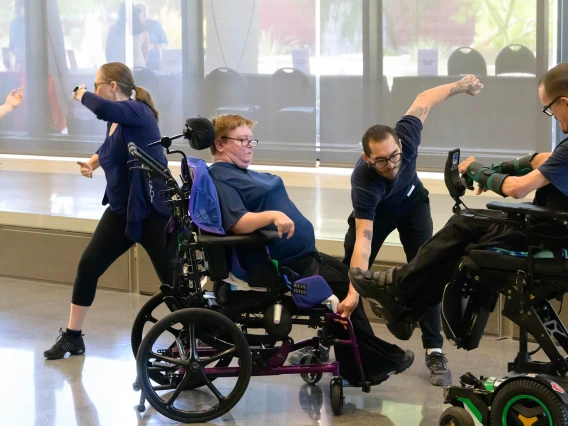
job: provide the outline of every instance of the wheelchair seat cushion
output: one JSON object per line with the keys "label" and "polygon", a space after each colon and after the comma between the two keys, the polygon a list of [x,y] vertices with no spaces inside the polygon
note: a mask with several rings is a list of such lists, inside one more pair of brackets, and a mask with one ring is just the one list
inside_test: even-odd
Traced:
{"label": "wheelchair seat cushion", "polygon": [[[480,269],[492,270],[515,274],[520,270],[527,271],[527,259],[491,251],[481,250],[472,250],[468,255]],[[544,258],[542,259],[535,259],[534,265],[536,275],[545,277],[564,278],[563,271],[556,259]],[[568,267],[568,261],[564,260],[565,267]]]}

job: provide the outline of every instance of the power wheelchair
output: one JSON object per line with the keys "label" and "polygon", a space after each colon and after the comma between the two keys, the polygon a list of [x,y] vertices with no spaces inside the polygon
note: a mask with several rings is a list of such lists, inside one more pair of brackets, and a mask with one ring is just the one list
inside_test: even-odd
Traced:
{"label": "power wheelchair", "polygon": [[[453,405],[442,413],[439,424],[443,426],[474,426],[472,415],[483,425],[542,425],[559,426],[568,424],[568,361],[560,352],[558,346],[568,353],[568,332],[549,301],[553,299],[561,301],[568,288],[568,263],[565,250],[568,246],[568,212],[554,211],[532,205],[492,202],[487,204],[488,209],[501,212],[499,220],[524,233],[527,243],[527,252],[511,252],[492,247],[482,250],[472,250],[460,262],[452,280],[445,288],[442,303],[442,324],[448,340],[459,348],[470,350],[477,348],[490,314],[494,309],[500,293],[504,296],[503,315],[520,327],[519,350],[514,360],[508,363],[508,373],[502,378],[478,378],[468,372],[460,378],[460,386],[447,386],[444,390],[445,403]],[[467,187],[458,172],[459,148],[449,152],[445,170],[445,183],[455,203],[454,213],[472,216],[472,220],[496,220],[468,210],[460,211],[461,198]],[[531,357],[542,348],[550,362],[534,362]],[[537,350],[529,352],[528,345],[529,333],[539,345]]]}
{"label": "power wheelchair", "polygon": [[[300,297],[310,291],[310,284],[297,280],[293,271],[275,267],[264,245],[279,237],[276,231],[263,231],[248,235],[221,235],[212,233],[206,222],[220,220],[220,212],[199,207],[200,201],[217,197],[203,160],[185,156],[184,152],[168,150],[174,138],[185,137],[194,150],[206,150],[214,141],[214,131],[210,122],[200,117],[188,118],[184,133],[158,141],[169,153],[177,153],[183,156],[180,186],[169,172],[132,143],[128,145],[132,157],[131,168],[141,170],[154,180],[163,182],[168,189],[159,192],[172,212],[167,231],[168,237],[177,239],[177,253],[173,263],[175,271],[172,284],[161,284],[160,291],[145,304],[134,321],[131,342],[137,365],[137,379],[133,386],[141,395],[138,411],[145,411],[145,401],[166,417],[181,422],[206,422],[221,416],[237,404],[246,390],[251,376],[267,376],[298,373],[306,383],[314,385],[320,381],[323,373],[331,373],[330,394],[332,411],[336,415],[341,414],[343,403],[343,383],[338,362],[323,363],[319,346],[347,345],[352,348],[360,378],[359,384],[364,392],[370,392],[370,383],[365,380],[352,324],[347,322],[348,339],[334,337],[331,324],[341,316],[324,305],[299,308],[287,293]],[[235,250],[260,250],[266,253],[267,261],[249,275],[251,289],[263,291],[232,291],[229,284],[220,282],[231,276]],[[317,330],[316,337],[296,343],[288,336],[293,324],[303,324]],[[284,366],[289,353],[304,348],[314,348],[304,355],[297,366]],[[208,193],[196,188],[197,170],[191,166],[201,165],[199,178],[212,188]],[[164,303],[170,312],[159,321],[156,313]],[[215,283],[215,292],[206,291],[201,287],[208,279]]]}

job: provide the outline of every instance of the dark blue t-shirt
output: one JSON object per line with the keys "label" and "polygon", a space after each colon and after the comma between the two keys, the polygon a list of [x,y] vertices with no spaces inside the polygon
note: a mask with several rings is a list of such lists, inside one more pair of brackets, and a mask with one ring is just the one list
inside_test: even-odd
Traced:
{"label": "dark blue t-shirt", "polygon": [[[161,137],[157,121],[151,109],[145,104],[136,100],[128,100],[116,102],[106,100],[91,92],[85,92],[82,98],[82,103],[94,113],[100,119],[108,122],[105,141],[96,152],[99,156],[99,163],[105,174],[107,184],[102,204],[109,204],[112,211],[127,220],[126,236],[136,242],[140,241],[142,225],[142,221],[155,211],[163,215],[169,215],[168,211],[163,205],[164,200],[159,197],[159,191],[165,187],[153,179],[154,197],[151,201],[148,179],[146,174],[140,170],[131,170],[128,161],[134,159],[128,150],[128,143],[133,142],[163,166],[167,168],[167,161],[163,149],[160,145],[148,147],[149,143],[158,141]],[[112,135],[108,134],[112,123],[118,124]]]}
{"label": "dark blue t-shirt", "polygon": [[546,179],[566,196],[568,197],[568,138],[562,141],[555,149],[551,155],[538,169]]}
{"label": "dark blue t-shirt", "polygon": [[416,161],[421,138],[422,124],[421,120],[413,116],[405,116],[393,127],[402,142],[402,157],[400,170],[395,180],[389,180],[379,175],[373,168],[368,166],[363,157],[358,160],[351,177],[351,196],[353,207],[353,217],[360,219],[374,220],[377,207],[387,202],[394,207],[398,205],[411,196],[421,196],[424,191],[421,183],[418,178],[416,170]]}
{"label": "dark blue t-shirt", "polygon": [[537,190],[535,196],[533,203],[537,205],[553,209],[568,211],[568,138],[560,142],[551,155],[538,169],[542,174],[551,184]]}
{"label": "dark blue t-shirt", "polygon": [[[242,169],[230,163],[224,162],[216,162],[209,169],[209,173],[213,180],[217,191],[222,215],[223,227],[227,233],[247,212],[258,213],[266,211],[279,211],[285,214],[294,222],[295,230],[294,235],[288,240],[286,236],[268,245],[272,257],[282,264],[290,264],[303,257],[315,251],[315,236],[313,226],[301,213],[289,197],[281,178],[268,173],[262,173],[247,169]],[[276,230],[276,226],[272,224],[262,228],[268,230]]]}

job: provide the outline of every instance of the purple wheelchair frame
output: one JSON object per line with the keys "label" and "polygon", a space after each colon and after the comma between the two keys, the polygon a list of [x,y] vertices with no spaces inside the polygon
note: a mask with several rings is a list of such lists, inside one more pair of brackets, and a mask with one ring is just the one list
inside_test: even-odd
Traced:
{"label": "purple wheelchair frame", "polygon": [[[314,364],[309,364],[293,366],[284,366],[285,361],[290,353],[308,347],[319,347],[320,339],[317,335],[310,339],[306,339],[293,344],[290,340],[284,340],[283,344],[279,347],[269,348],[263,348],[262,351],[269,356],[266,366],[258,369],[253,368],[252,376],[265,376],[307,374],[329,373],[333,376],[332,380],[341,380],[340,373],[340,363],[336,361],[330,363]],[[349,339],[345,340],[336,339],[331,342],[334,345],[344,345],[351,346],[354,355],[355,363],[360,375],[361,385],[363,392],[370,393],[370,383],[366,382],[363,370],[358,346],[352,324],[349,319],[342,318],[340,314],[330,312],[325,314],[325,319],[328,324],[338,320],[345,321],[349,337]],[[210,378],[229,377],[237,377],[240,371],[240,367],[213,367],[202,370]],[[218,352],[212,348],[202,347],[198,349],[199,356],[210,356],[214,355]],[[174,349],[175,356],[178,349]]]}
{"label": "purple wheelchair frame", "polygon": [[[332,382],[340,379],[340,367],[338,361],[322,364],[310,364],[294,366],[283,366],[289,353],[307,347],[319,348],[320,338],[316,336],[310,339],[303,340],[297,343],[292,343],[286,339],[280,347],[270,348],[262,348],[262,353],[267,356],[266,366],[259,369],[253,368],[252,376],[269,376],[287,374],[308,374],[331,373],[333,377]],[[329,345],[351,345],[363,392],[370,392],[370,385],[365,379],[358,346],[353,327],[350,319],[342,319],[340,314],[328,312],[325,316],[326,325],[337,320],[345,321],[349,336],[349,340],[333,340]],[[195,197],[190,196],[188,206],[188,212],[197,227],[207,232],[224,235],[224,231],[217,226],[212,226],[194,218],[192,212],[198,211]],[[204,373],[209,377],[215,378],[220,377],[236,377],[239,373],[239,367],[213,367],[204,369]],[[206,356],[214,350],[204,347],[198,349],[198,354]],[[188,161],[189,168],[185,168],[182,161],[182,171],[188,173],[191,166]],[[212,184],[207,183],[206,187],[210,189]],[[192,184],[192,196],[194,187]],[[221,215],[219,210],[217,216]]]}

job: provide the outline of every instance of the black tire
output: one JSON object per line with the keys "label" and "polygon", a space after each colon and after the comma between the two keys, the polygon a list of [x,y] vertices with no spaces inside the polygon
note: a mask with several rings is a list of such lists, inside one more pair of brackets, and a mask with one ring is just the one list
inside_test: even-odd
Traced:
{"label": "black tire", "polygon": [[[299,365],[318,365],[322,362],[320,358],[312,352],[303,355],[299,362]],[[315,385],[320,381],[322,377],[322,373],[301,373],[300,375],[303,380],[308,384]]]}
{"label": "black tire", "polygon": [[336,380],[338,381],[332,379],[330,386],[330,393],[331,405],[332,411],[334,415],[338,416],[342,414],[343,402],[344,402],[343,397],[343,386],[341,380]]}
{"label": "black tire", "polygon": [[[252,371],[252,357],[246,338],[236,325],[220,313],[207,309],[191,308],[174,312],[159,321],[150,329],[140,345],[137,358],[137,376],[143,394],[154,409],[170,419],[185,423],[208,422],[223,415],[236,405],[243,395],[249,383]],[[218,360],[231,356],[239,359],[238,379],[232,390],[226,397],[221,394],[204,372],[203,368]],[[185,410],[175,406],[183,392],[187,390],[187,384],[201,378],[216,397],[217,404],[207,410],[193,411]],[[187,339],[190,350],[189,359],[183,360],[179,355],[169,357],[153,352],[154,345],[163,333],[170,333],[172,329],[177,329],[176,325],[182,324],[185,328],[179,331],[179,339],[186,338],[182,334],[187,329]],[[154,369],[159,368],[160,361],[164,363],[164,369],[180,371],[183,367],[183,377],[180,382],[169,388],[157,386],[155,390],[150,380],[149,365]],[[209,340],[201,337],[201,324],[208,330],[215,329],[221,330],[223,336],[227,336],[225,341],[217,340],[217,347],[212,347],[220,352],[203,360],[198,354],[197,340]],[[156,392],[174,390],[173,395],[167,396],[165,400]],[[227,355],[219,357],[226,351]]]}
{"label": "black tire", "polygon": [[133,324],[131,334],[131,345],[134,357],[136,357],[138,350],[143,338],[144,326],[149,322],[154,324],[159,321],[153,315],[155,309],[163,303],[163,296],[162,292],[158,292],[149,299],[143,306],[138,313]]}
{"label": "black tire", "polygon": [[471,416],[464,408],[454,406],[446,409],[442,414],[439,421],[439,426],[475,426],[475,422]]}
{"label": "black tire", "polygon": [[521,379],[503,385],[495,397],[491,406],[491,426],[503,426],[503,417],[505,417],[507,426],[514,425],[519,415],[523,415],[529,419],[536,418],[545,420],[538,422],[539,425],[544,424],[552,426],[568,426],[568,408],[551,388],[535,380],[525,379]]}

